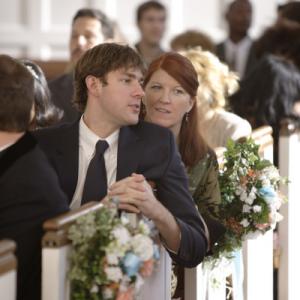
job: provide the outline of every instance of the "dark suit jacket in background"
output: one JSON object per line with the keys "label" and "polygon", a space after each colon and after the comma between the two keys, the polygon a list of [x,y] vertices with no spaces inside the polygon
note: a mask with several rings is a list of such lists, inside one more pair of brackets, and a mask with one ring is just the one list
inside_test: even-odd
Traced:
{"label": "dark suit jacket in background", "polygon": [[[119,137],[118,146],[117,181],[129,176],[134,172],[143,174],[147,180],[151,180],[155,182],[157,187],[157,194],[158,198],[162,203],[176,218],[181,230],[181,243],[178,255],[170,254],[177,263],[186,267],[194,267],[202,261],[206,252],[207,242],[203,230],[203,224],[196,209],[188,189],[188,184],[183,164],[177,151],[173,135],[168,129],[144,122],[138,124],[121,128]],[[79,121],[71,124],[65,124],[55,128],[51,128],[40,130],[35,132],[41,146],[49,158],[57,173],[62,187],[71,202],[77,184],[78,170],[79,144]]]}
{"label": "dark suit jacket in background", "polygon": [[[255,44],[252,40],[252,44],[249,50],[249,51],[246,64],[244,73],[242,77],[245,78],[250,71],[257,62],[257,60],[255,50]],[[227,64],[229,63],[226,61],[225,52],[225,41],[216,46],[216,54],[221,61]]]}
{"label": "dark suit jacket in background", "polygon": [[64,111],[64,115],[60,123],[73,122],[78,119],[79,115],[80,115],[78,111],[74,107],[72,103],[73,95],[73,73],[67,73],[49,82],[49,87],[51,94],[51,99],[54,104],[59,108]]}
{"label": "dark suit jacket in background", "polygon": [[[46,156],[37,145],[35,140],[28,132],[14,144],[2,152],[0,158],[0,239],[8,238],[14,240],[17,245],[17,249],[16,253],[18,261],[17,278],[17,300],[41,300],[41,241],[43,233],[42,226],[44,221],[68,210],[67,198],[60,188],[57,176],[47,160]],[[0,295],[1,300],[3,295]]]}

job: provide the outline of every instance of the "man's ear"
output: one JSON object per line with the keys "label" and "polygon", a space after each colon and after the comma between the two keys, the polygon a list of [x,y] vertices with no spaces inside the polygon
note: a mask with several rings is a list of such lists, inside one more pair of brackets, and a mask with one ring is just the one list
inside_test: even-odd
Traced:
{"label": "man's ear", "polygon": [[88,93],[92,94],[93,95],[98,95],[102,88],[102,85],[99,79],[99,78],[96,77],[91,75],[88,75],[85,79],[86,86],[87,86]]}

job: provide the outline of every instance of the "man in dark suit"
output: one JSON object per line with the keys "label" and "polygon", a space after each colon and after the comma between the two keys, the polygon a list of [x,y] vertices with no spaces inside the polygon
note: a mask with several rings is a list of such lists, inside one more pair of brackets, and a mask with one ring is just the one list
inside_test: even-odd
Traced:
{"label": "man in dark suit", "polygon": [[252,6],[250,0],[233,0],[228,6],[225,17],[228,24],[229,33],[227,38],[221,43],[217,45],[216,53],[220,60],[228,64],[231,70],[237,72],[242,79],[251,69],[256,62],[255,51],[253,41],[248,34],[252,19]]}
{"label": "man in dark suit", "polygon": [[18,260],[17,279],[17,300],[41,300],[41,241],[43,233],[42,226],[44,221],[68,210],[67,198],[60,188],[57,176],[47,160],[46,156],[38,146],[34,137],[26,131],[33,115],[34,93],[34,79],[30,72],[20,63],[6,55],[0,55],[0,196],[0,239],[13,239],[17,245],[16,255]]}
{"label": "man in dark suit", "polygon": [[76,13],[72,21],[72,25],[71,34],[69,42],[70,60],[70,65],[71,71],[49,82],[49,88],[51,92],[52,101],[53,101],[55,105],[64,111],[64,115],[61,122],[71,122],[76,120],[79,116],[78,111],[72,106],[73,90],[73,69],[76,63],[85,51],[103,42],[113,38],[113,25],[106,15],[99,10],[95,9],[79,9]]}
{"label": "man in dark suit", "polygon": [[[113,197],[118,200],[120,209],[124,209],[131,212],[140,213],[153,220],[161,236],[173,259],[180,264],[187,267],[192,267],[201,262],[206,252],[207,240],[205,233],[205,226],[196,209],[188,190],[186,175],[171,132],[167,129],[149,123],[139,122],[141,99],[144,94],[141,84],[142,78],[143,63],[139,55],[130,47],[109,43],[105,43],[94,47],[86,52],[78,62],[75,69],[75,103],[83,115],[78,122],[54,128],[42,130],[36,133],[40,143],[58,174],[62,188],[68,196],[72,208],[80,206],[84,202],[91,200]],[[152,190],[145,179],[156,182],[157,198],[153,194]],[[100,190],[88,196],[87,185],[92,189],[96,187]],[[105,145],[104,153],[98,153],[98,145]],[[101,175],[101,169],[105,163],[105,173]],[[94,163],[97,159],[97,166],[95,170]],[[94,175],[99,171],[100,175]],[[90,185],[92,180],[96,181]]]}

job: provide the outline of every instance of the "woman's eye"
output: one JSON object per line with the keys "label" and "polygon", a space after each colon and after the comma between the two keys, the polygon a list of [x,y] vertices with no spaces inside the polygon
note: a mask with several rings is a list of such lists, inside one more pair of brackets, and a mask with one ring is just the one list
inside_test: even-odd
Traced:
{"label": "woman's eye", "polygon": [[184,94],[184,91],[180,89],[176,89],[174,90],[175,94],[182,95],[180,94]]}
{"label": "woman's eye", "polygon": [[125,83],[130,83],[131,79],[129,78],[124,78],[120,81],[123,81]]}
{"label": "woman's eye", "polygon": [[158,85],[154,85],[150,87],[153,88],[151,89],[157,90],[161,88],[162,87]]}

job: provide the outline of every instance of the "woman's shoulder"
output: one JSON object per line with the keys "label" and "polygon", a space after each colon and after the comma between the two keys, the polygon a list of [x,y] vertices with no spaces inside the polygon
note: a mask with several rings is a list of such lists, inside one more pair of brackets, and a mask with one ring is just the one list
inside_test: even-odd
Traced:
{"label": "woman's shoulder", "polygon": [[241,137],[247,136],[251,135],[252,129],[250,123],[246,120],[235,114],[227,111],[222,111],[218,112],[217,117],[219,121],[219,126],[226,129],[228,132],[229,137],[235,140],[239,139]]}

